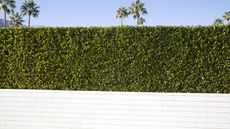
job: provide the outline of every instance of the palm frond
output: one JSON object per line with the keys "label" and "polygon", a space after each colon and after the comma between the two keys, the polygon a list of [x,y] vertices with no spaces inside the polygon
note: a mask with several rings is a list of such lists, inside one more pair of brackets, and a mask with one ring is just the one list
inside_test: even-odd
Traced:
{"label": "palm frond", "polygon": [[21,14],[17,12],[18,13],[12,13],[11,17],[10,18],[10,22],[11,26],[16,27],[24,26],[23,25],[23,23],[24,21],[22,17],[22,14]]}
{"label": "palm frond", "polygon": [[230,11],[226,12],[225,13],[223,17],[225,19],[223,20],[230,21]]}
{"label": "palm frond", "polygon": [[32,0],[26,0],[21,7],[21,11],[23,15],[27,15],[35,17],[38,17],[39,13],[39,8],[41,7],[37,6],[37,4]]}
{"label": "palm frond", "polygon": [[142,17],[141,16],[142,13],[142,15],[147,14],[147,9],[145,8],[144,7],[145,4],[140,0],[136,0],[136,1],[132,3],[130,8],[129,9],[130,14],[132,14],[135,19],[138,18]]}
{"label": "palm frond", "polygon": [[137,22],[138,22],[138,25],[143,25],[145,21],[145,19],[141,17],[140,17]]}
{"label": "palm frond", "polygon": [[0,0],[0,11],[2,9],[3,10],[8,14],[12,12],[13,8],[14,10],[16,6],[15,4],[15,1],[13,0]]}
{"label": "palm frond", "polygon": [[123,19],[128,16],[129,13],[128,12],[126,8],[122,6],[123,7],[120,7],[117,11],[116,19],[117,18]]}

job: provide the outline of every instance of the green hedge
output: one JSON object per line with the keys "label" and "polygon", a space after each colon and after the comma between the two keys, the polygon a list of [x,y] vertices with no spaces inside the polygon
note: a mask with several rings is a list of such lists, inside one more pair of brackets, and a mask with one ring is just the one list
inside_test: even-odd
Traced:
{"label": "green hedge", "polygon": [[24,29],[0,29],[0,88],[21,89],[45,89],[78,90],[122,91],[165,92],[220,93],[230,93],[230,26],[211,26],[209,27],[114,27],[102,28],[98,27],[92,28],[46,28]]}

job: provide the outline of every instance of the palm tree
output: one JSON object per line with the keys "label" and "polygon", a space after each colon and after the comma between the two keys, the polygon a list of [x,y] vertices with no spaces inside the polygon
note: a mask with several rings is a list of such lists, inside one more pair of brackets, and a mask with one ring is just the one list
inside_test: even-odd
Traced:
{"label": "palm tree", "polygon": [[18,27],[23,26],[23,23],[24,21],[22,17],[22,14],[19,14],[18,11],[16,14],[14,13],[13,12],[11,18],[10,16],[11,21],[10,19],[10,25],[14,27]]}
{"label": "palm tree", "polygon": [[38,17],[39,13],[39,8],[41,7],[37,6],[37,4],[32,0],[26,0],[21,7],[21,9],[23,16],[28,15],[28,29],[30,26],[30,22],[31,16],[36,17]]}
{"label": "palm tree", "polygon": [[218,18],[214,21],[214,25],[223,25],[224,24],[222,19]]}
{"label": "palm tree", "polygon": [[121,20],[121,26],[123,26],[123,22],[124,18],[128,16],[129,14],[126,8],[122,6],[123,7],[120,7],[117,11],[117,13],[116,18],[122,19]]}
{"label": "palm tree", "polygon": [[4,12],[4,23],[5,29],[7,27],[6,23],[7,25],[6,21],[7,23],[6,19],[6,15],[11,13],[12,11],[13,13],[13,9],[16,7],[15,2],[14,0],[0,0],[0,11],[2,9]]}
{"label": "palm tree", "polygon": [[223,17],[225,21],[226,20],[228,23],[229,25],[230,21],[230,11],[226,12],[225,13]]}
{"label": "palm tree", "polygon": [[141,17],[140,17],[137,22],[138,22],[138,25],[143,25],[145,21],[145,19]]}
{"label": "palm tree", "polygon": [[[147,14],[147,11],[145,7],[144,9],[144,3],[140,0],[136,0],[136,1],[132,3],[131,7],[129,8],[129,12],[133,15],[134,19],[136,19],[137,26],[140,25],[140,23],[139,25],[140,21],[141,15]],[[143,21],[143,18],[142,19]]]}

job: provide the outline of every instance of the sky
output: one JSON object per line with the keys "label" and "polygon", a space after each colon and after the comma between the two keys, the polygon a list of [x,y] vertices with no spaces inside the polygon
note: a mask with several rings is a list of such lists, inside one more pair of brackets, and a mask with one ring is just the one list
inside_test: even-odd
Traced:
{"label": "sky", "polygon": [[[121,6],[129,7],[134,0],[35,0],[40,7],[40,13],[38,18],[31,19],[31,25],[38,26],[63,27],[94,26],[116,26],[120,25],[120,20],[116,18],[116,13],[117,9]],[[148,14],[143,16],[146,21],[143,25],[150,26],[155,26],[159,25],[166,26],[183,26],[208,25],[212,24],[216,18],[223,16],[224,12],[230,11],[230,0],[142,0],[145,4]],[[132,16],[130,16],[124,20],[124,25],[136,25],[135,21]],[[17,6],[17,11],[19,11],[20,7],[25,0],[16,0]],[[3,13],[1,10],[0,15],[0,19],[3,19]],[[28,18],[25,16],[25,25]]]}

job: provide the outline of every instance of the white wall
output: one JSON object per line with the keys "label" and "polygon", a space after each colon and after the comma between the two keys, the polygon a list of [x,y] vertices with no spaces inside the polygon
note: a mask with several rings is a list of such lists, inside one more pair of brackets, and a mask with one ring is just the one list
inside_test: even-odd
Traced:
{"label": "white wall", "polygon": [[103,92],[56,91],[16,90],[0,90],[0,129],[230,129],[230,95],[214,94],[174,94],[152,93],[125,93]]}

